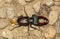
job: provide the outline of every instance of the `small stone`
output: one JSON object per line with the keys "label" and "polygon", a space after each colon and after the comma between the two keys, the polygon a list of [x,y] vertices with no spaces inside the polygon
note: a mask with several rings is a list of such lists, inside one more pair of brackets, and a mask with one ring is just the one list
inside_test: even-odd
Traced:
{"label": "small stone", "polygon": [[59,19],[60,21],[60,17],[59,15]]}
{"label": "small stone", "polygon": [[24,0],[27,1],[32,1],[30,0]]}
{"label": "small stone", "polygon": [[3,6],[1,9],[0,7],[0,18],[5,18],[6,16],[6,10]]}
{"label": "small stone", "polygon": [[57,11],[60,16],[60,6],[52,6],[50,9],[53,11]]}
{"label": "small stone", "polygon": [[60,11],[60,7],[58,6],[53,6],[49,8],[52,10],[55,11]]}
{"label": "small stone", "polygon": [[11,3],[12,0],[4,0],[4,2]]}
{"label": "small stone", "polygon": [[45,37],[43,36],[38,36],[40,37],[33,35],[31,36],[30,34],[29,39],[45,39]]}
{"label": "small stone", "polygon": [[[40,37],[42,35],[40,31],[36,30],[32,30],[31,32],[30,30],[31,35],[35,35],[35,36]],[[38,34],[36,34],[36,33],[37,33]]]}
{"label": "small stone", "polygon": [[45,4],[41,5],[41,7],[40,11],[41,15],[49,16],[48,15],[49,11],[50,13],[50,8]]}
{"label": "small stone", "polygon": [[37,12],[39,12],[40,7],[40,3],[42,2],[39,1],[37,2],[33,5],[34,10]]}
{"label": "small stone", "polygon": [[56,29],[54,27],[50,26],[46,28],[47,29],[42,32],[44,32],[44,36],[48,39],[53,39],[55,37],[56,33]]}
{"label": "small stone", "polygon": [[49,6],[54,4],[53,0],[45,0],[45,2],[44,0],[45,4],[47,4]]}
{"label": "small stone", "polygon": [[0,28],[5,28],[9,23],[7,19],[0,19]]}
{"label": "small stone", "polygon": [[30,37],[28,38],[33,39],[38,39],[36,38],[41,39],[46,39],[44,38],[46,37],[42,36],[42,32],[37,30],[30,30]]}
{"label": "small stone", "polygon": [[26,4],[25,0],[18,0],[18,2],[22,5],[26,5]]}
{"label": "small stone", "polygon": [[13,39],[13,35],[12,31],[8,30],[5,30],[5,28],[2,32],[2,37],[10,39]]}
{"label": "small stone", "polygon": [[51,11],[48,18],[49,18],[49,24],[52,25],[57,21],[58,16],[58,12],[56,11]]}
{"label": "small stone", "polygon": [[25,10],[21,10],[19,14],[18,12],[18,16],[22,16],[20,15],[26,16],[25,12],[23,11]]}
{"label": "small stone", "polygon": [[56,25],[57,34],[58,33],[60,33],[60,21],[57,21],[55,25]]}
{"label": "small stone", "polygon": [[60,2],[60,0],[52,0],[55,2]]}
{"label": "small stone", "polygon": [[24,11],[24,7],[20,5],[17,5],[17,7],[14,7],[15,12],[14,10],[15,14],[14,12],[15,16],[16,17],[22,16],[20,15],[26,16],[26,15]]}
{"label": "small stone", "polygon": [[7,39],[7,38],[0,36],[0,39]]}
{"label": "small stone", "polygon": [[14,18],[14,11],[13,7],[7,7],[7,17],[10,19]]}
{"label": "small stone", "polygon": [[31,5],[27,5],[26,7],[25,5],[25,11],[29,17],[32,17],[33,14],[35,14],[34,10]]}
{"label": "small stone", "polygon": [[23,37],[27,37],[28,33],[27,34],[28,30],[27,32],[27,27],[22,27],[24,26],[20,27],[14,28],[14,30],[12,31],[15,39],[20,39],[21,37],[25,38]]}
{"label": "small stone", "polygon": [[56,6],[60,6],[60,2],[54,2]]}
{"label": "small stone", "polygon": [[34,0],[25,0],[26,3],[30,3],[36,1]]}
{"label": "small stone", "polygon": [[56,34],[56,38],[54,39],[60,39],[60,34]]}

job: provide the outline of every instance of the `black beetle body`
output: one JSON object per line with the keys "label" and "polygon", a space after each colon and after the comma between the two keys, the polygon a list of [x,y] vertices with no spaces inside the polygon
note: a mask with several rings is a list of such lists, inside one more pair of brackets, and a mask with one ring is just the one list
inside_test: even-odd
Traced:
{"label": "black beetle body", "polygon": [[[28,28],[28,34],[29,32],[29,24],[31,28],[37,29],[38,28],[36,28],[30,25],[41,26],[46,25],[50,22],[49,21],[46,17],[42,16],[38,16],[34,14],[34,15],[31,16],[33,17],[23,16],[18,17],[17,22],[19,26],[13,28],[12,30],[15,28],[23,26],[27,26]],[[38,20],[42,20],[41,19],[45,21],[41,22]],[[38,30],[39,30],[40,29],[38,29]]]}
{"label": "black beetle body", "polygon": [[[26,17],[20,16],[17,20],[18,24],[21,26],[28,26],[29,24],[32,25],[32,24],[38,26],[40,26],[48,24],[48,22],[49,22],[47,18],[43,16],[32,15],[32,17]],[[39,22],[40,18],[41,19],[45,20],[43,23]]]}

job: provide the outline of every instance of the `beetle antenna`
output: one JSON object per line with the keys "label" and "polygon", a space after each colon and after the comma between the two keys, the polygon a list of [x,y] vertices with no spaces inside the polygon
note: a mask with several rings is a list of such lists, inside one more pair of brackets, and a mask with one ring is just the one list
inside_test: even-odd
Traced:
{"label": "beetle antenna", "polygon": [[17,26],[13,28],[12,27],[11,31],[15,29],[16,28],[20,27],[22,26]]}

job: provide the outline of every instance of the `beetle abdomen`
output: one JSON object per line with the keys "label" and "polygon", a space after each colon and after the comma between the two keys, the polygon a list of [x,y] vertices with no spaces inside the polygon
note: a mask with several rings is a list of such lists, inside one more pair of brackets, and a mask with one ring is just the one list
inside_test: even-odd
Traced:
{"label": "beetle abdomen", "polygon": [[28,21],[28,17],[19,17],[17,20],[18,24],[21,26],[28,26],[29,25]]}

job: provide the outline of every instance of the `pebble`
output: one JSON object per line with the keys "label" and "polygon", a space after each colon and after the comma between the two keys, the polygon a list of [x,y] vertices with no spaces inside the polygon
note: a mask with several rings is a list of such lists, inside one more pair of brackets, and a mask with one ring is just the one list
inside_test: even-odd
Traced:
{"label": "pebble", "polygon": [[57,34],[58,33],[60,33],[60,21],[57,21],[55,25],[56,25]]}
{"label": "pebble", "polygon": [[26,16],[25,12],[23,11],[25,10],[21,10],[19,14],[18,12],[18,16],[22,16],[20,15]]}
{"label": "pebble", "polygon": [[54,2],[56,6],[60,6],[60,2]]}
{"label": "pebble", "polygon": [[12,31],[8,30],[5,30],[5,28],[2,32],[2,37],[10,39],[13,39],[13,35]]}
{"label": "pebble", "polygon": [[35,15],[35,12],[31,5],[27,5],[26,7],[25,5],[25,11],[30,18],[34,13]]}
{"label": "pebble", "polygon": [[60,9],[60,7],[58,6],[53,6],[49,8],[54,11],[59,11]]}
{"label": "pebble", "polygon": [[54,27],[50,26],[46,28],[43,32],[44,32],[44,36],[48,39],[51,39],[55,37],[56,33],[56,29]]}
{"label": "pebble", "polygon": [[37,30],[32,30],[31,29],[29,38],[32,39],[38,39],[36,38],[41,39],[46,39],[44,38],[46,37],[42,36],[42,32]]}
{"label": "pebble", "polygon": [[11,3],[12,0],[4,0],[4,2]]}
{"label": "pebble", "polygon": [[29,36],[29,39],[45,39],[45,37],[41,36],[40,37],[34,36]]}
{"label": "pebble", "polygon": [[[40,31],[36,30],[32,30],[31,32],[30,30],[31,35],[35,35],[35,36],[40,37],[42,35]],[[38,34],[36,34],[36,33],[37,33]]]}
{"label": "pebble", "polygon": [[54,4],[53,0],[44,0],[45,4],[49,6],[53,5]]}
{"label": "pebble", "polygon": [[49,24],[52,25],[57,21],[58,16],[58,12],[56,11],[51,11],[48,18],[49,20]]}
{"label": "pebble", "polygon": [[57,34],[55,39],[60,39],[60,34]]}
{"label": "pebble", "polygon": [[43,15],[48,16],[50,11],[50,8],[45,4],[41,5],[41,7],[40,14]]}
{"label": "pebble", "polygon": [[[17,4],[14,8],[14,10],[15,14],[14,12],[15,17],[18,17],[22,15],[25,16],[26,15],[24,11],[24,7],[18,4],[18,6]],[[17,6],[17,7],[16,8],[16,6]]]}
{"label": "pebble", "polygon": [[9,23],[7,19],[0,19],[0,28],[5,28]]}
{"label": "pebble", "polygon": [[39,12],[41,2],[40,1],[36,2],[33,6],[34,10],[37,12]]}
{"label": "pebble", "polygon": [[5,7],[0,7],[0,18],[5,18],[6,16],[6,11]]}
{"label": "pebble", "polygon": [[22,37],[24,38],[25,37],[29,37],[26,35],[28,35],[27,31],[28,33],[27,28],[28,27],[25,27],[21,26],[23,27],[18,27],[16,28],[12,31],[15,39],[18,39]]}
{"label": "pebble", "polygon": [[0,39],[7,39],[7,38],[0,36]]}
{"label": "pebble", "polygon": [[57,11],[60,17],[60,6],[52,6],[50,9],[53,11]]}
{"label": "pebble", "polygon": [[60,0],[52,0],[55,2],[60,2]]}
{"label": "pebble", "polygon": [[7,7],[7,17],[10,19],[14,18],[14,11],[13,7]]}
{"label": "pebble", "polygon": [[59,15],[59,19],[60,21],[60,17]]}
{"label": "pebble", "polygon": [[26,4],[25,0],[16,0],[22,5],[26,5]]}
{"label": "pebble", "polygon": [[26,0],[24,1],[30,2],[32,0]]}

